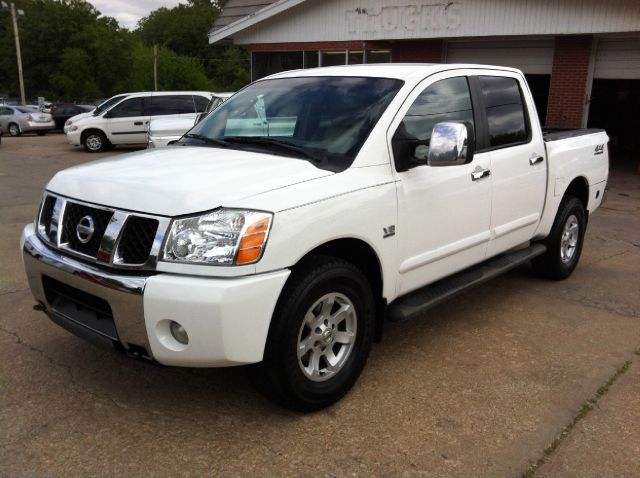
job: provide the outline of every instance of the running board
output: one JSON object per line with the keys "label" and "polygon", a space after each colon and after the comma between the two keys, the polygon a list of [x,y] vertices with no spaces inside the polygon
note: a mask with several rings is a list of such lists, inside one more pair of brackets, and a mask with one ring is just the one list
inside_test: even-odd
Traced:
{"label": "running board", "polygon": [[387,311],[387,319],[394,322],[400,322],[416,316],[461,292],[483,283],[516,267],[546,252],[546,247],[542,244],[535,244],[526,248],[501,255],[424,287],[399,298],[389,305]]}

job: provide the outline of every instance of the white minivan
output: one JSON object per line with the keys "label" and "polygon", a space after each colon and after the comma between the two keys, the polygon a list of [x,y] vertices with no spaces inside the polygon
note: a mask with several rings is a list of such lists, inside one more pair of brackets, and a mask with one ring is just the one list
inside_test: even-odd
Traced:
{"label": "white minivan", "polygon": [[83,145],[88,152],[100,152],[112,146],[119,145],[143,145],[147,143],[147,132],[149,121],[153,118],[195,117],[198,113],[204,112],[212,96],[212,92],[196,91],[174,91],[172,92],[147,92],[133,93],[125,96],[118,102],[114,103],[111,107],[74,121],[65,127],[68,143],[77,146]]}

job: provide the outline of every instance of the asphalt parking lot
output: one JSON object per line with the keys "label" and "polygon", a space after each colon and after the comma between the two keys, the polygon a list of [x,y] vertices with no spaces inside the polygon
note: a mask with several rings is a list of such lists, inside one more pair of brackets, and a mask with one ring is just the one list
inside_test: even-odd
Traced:
{"label": "asphalt parking lot", "polygon": [[572,277],[562,283],[539,280],[525,266],[432,310],[427,316],[402,324],[388,324],[383,342],[376,345],[358,384],[339,404],[321,412],[305,415],[278,409],[253,390],[243,368],[202,370],[159,367],[97,348],[64,331],[35,310],[24,276],[18,243],[22,226],[33,219],[46,180],[61,168],[124,152],[120,149],[94,156],[66,144],[63,135],[4,137],[0,148],[0,476],[200,476],[204,475],[247,476],[537,476],[588,477],[639,476],[640,459],[640,174],[613,171],[606,204],[591,217],[581,262]]}

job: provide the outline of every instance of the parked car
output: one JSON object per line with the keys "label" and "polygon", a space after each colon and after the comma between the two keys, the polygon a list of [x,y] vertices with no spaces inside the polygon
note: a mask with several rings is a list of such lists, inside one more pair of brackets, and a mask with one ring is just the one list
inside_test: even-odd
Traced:
{"label": "parked car", "polygon": [[55,130],[63,130],[66,123],[69,119],[77,115],[90,112],[94,110],[96,106],[90,105],[82,105],[66,103],[59,103],[51,106],[51,111],[55,124]]}
{"label": "parked car", "polygon": [[55,322],[81,337],[170,366],[207,367],[255,364],[250,370],[259,388],[286,407],[315,411],[336,401],[358,380],[374,340],[382,338],[383,321],[423,317],[429,308],[458,293],[530,260],[536,272],[552,280],[570,277],[580,258],[588,218],[602,203],[608,176],[608,138],[604,130],[543,131],[524,75],[517,69],[477,65],[391,65],[331,67],[280,73],[250,84],[206,117],[171,148],[146,150],[126,156],[126,161],[110,160],[80,165],[56,174],[46,187],[37,220],[24,228],[21,245],[29,284],[38,305]]}
{"label": "parked car", "polygon": [[21,106],[6,106],[0,106],[0,127],[7,131],[10,136],[19,136],[23,133],[32,131],[41,136],[46,134],[50,130],[54,129],[55,125],[51,114],[38,111],[39,110]]}
{"label": "parked car", "polygon": [[89,152],[99,152],[116,145],[124,145],[147,144],[148,140],[147,136],[148,122],[155,117],[189,117],[205,109],[211,97],[211,93],[199,91],[177,91],[173,92],[145,92],[129,94],[125,98],[100,112],[78,119],[73,119],[73,123],[65,126],[68,142],[75,146],[83,146]]}
{"label": "parked car", "polygon": [[213,93],[209,102],[204,110],[195,112],[193,115],[187,115],[174,118],[152,118],[149,124],[148,133],[148,148],[166,147],[169,143],[179,139],[201,119],[233,95],[233,93]]}

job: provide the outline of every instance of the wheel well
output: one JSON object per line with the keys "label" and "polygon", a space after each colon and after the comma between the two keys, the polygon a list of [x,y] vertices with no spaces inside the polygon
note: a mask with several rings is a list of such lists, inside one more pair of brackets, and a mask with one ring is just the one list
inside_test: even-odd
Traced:
{"label": "wheel well", "polygon": [[377,312],[375,341],[379,341],[382,334],[382,329],[386,307],[386,302],[383,298],[382,293],[383,280],[382,275],[381,266],[377,255],[371,246],[362,240],[349,238],[344,238],[331,241],[321,245],[310,251],[300,259],[293,269],[300,268],[309,257],[317,255],[322,255],[340,258],[353,264],[360,269],[368,280],[377,303]]}
{"label": "wheel well", "polygon": [[565,192],[565,195],[570,195],[575,197],[579,199],[582,203],[586,212],[588,206],[589,196],[589,189],[587,181],[582,177],[577,177],[571,182],[569,186]]}
{"label": "wheel well", "polygon": [[105,137],[106,139],[106,134],[101,130],[97,128],[90,128],[83,131],[82,130],[81,137],[81,143],[83,144],[85,140],[87,135],[93,132],[95,132],[103,134]]}

